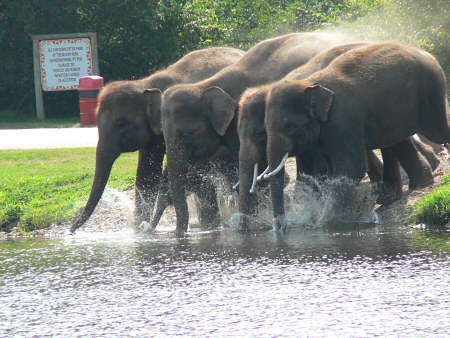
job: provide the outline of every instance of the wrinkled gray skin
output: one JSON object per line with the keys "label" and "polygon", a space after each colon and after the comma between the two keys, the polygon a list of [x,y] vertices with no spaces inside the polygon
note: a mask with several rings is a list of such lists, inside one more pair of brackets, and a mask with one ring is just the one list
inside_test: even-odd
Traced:
{"label": "wrinkled gray skin", "polygon": [[135,190],[136,199],[135,220],[137,224],[149,220],[156,195],[161,174],[161,165],[165,149],[164,140],[160,130],[160,121],[152,120],[154,107],[148,105],[148,96],[144,91],[149,88],[160,91],[165,90],[175,84],[193,82],[209,77],[241,58],[244,52],[238,49],[218,47],[191,52],[169,67],[143,79],[132,81],[119,81],[108,84],[101,92],[98,99],[97,118],[99,137],[96,152],[96,166],[94,180],[89,198],[81,215],[73,225],[71,229],[72,233],[86,222],[96,207],[102,195],[108,180],[113,164],[121,153],[139,151]]}
{"label": "wrinkled gray skin", "polygon": [[[265,124],[268,136],[268,160],[271,171],[277,167],[285,153],[301,153],[314,145],[318,146],[330,165],[332,176],[337,177],[345,176],[357,182],[362,179],[366,171],[366,150],[389,147],[416,133],[422,134],[434,142],[440,144],[450,142],[450,128],[447,121],[446,82],[442,69],[433,56],[415,47],[392,42],[375,44],[351,50],[336,59],[326,68],[303,80],[296,80],[274,86],[268,94]],[[282,172],[270,178],[271,196],[276,230],[285,227]]]}
{"label": "wrinkled gray skin", "polygon": [[168,173],[171,192],[177,218],[177,230],[187,230],[189,221],[185,187],[186,183],[186,173],[189,167],[195,167],[200,168],[199,163],[207,163],[220,146],[226,147],[230,155],[225,159],[216,159],[226,177],[234,183],[237,179],[237,172],[239,143],[236,127],[237,119],[236,115],[237,101],[246,88],[278,80],[292,70],[305,63],[313,56],[322,50],[338,43],[338,39],[330,35],[318,33],[295,33],[263,41],[259,43],[249,50],[242,59],[208,79],[197,83],[173,86],[159,96],[155,92],[155,101],[162,101],[162,121],[168,159]]}
{"label": "wrinkled gray skin", "polygon": [[[266,168],[267,164],[266,150],[267,142],[267,135],[264,123],[267,93],[274,84],[270,84],[247,89],[242,96],[239,105],[238,132],[240,143],[239,166],[239,211],[247,216],[255,213],[255,202],[250,191],[253,179],[253,168],[256,163],[262,168]],[[383,150],[383,158],[387,166],[383,175],[383,166],[376,155],[372,152],[368,152],[368,175],[374,183],[384,181],[383,189],[380,200],[385,204],[390,203],[402,196],[402,185],[400,171],[396,154],[398,154],[403,166],[410,177],[412,188],[422,187],[433,182],[432,171],[439,165],[439,160],[430,148],[419,141],[412,140],[403,142],[397,146]],[[296,69],[278,82],[280,83],[294,79],[303,79],[324,68],[337,57],[352,49],[368,45],[368,43],[351,43],[332,47],[318,54],[304,65]],[[297,180],[301,172],[310,175],[327,175],[328,166],[320,161],[324,160],[318,151],[309,151],[297,157]],[[416,145],[422,153],[429,158],[434,167],[432,169],[423,155],[417,153]]]}

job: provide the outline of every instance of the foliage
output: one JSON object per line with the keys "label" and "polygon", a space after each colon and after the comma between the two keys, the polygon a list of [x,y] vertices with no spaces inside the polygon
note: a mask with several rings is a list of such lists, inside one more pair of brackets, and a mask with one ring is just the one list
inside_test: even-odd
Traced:
{"label": "foliage", "polygon": [[[0,231],[12,225],[18,224],[23,231],[28,231],[39,228],[43,228],[55,222],[73,217],[86,201],[92,184],[95,165],[95,148],[78,148],[76,149],[65,149],[6,151],[0,151],[0,161],[2,165],[0,172]],[[122,155],[115,163],[111,177],[108,183],[110,187],[121,190],[129,189],[134,186],[136,162],[136,153]]]}
{"label": "foliage", "polygon": [[409,219],[409,221],[417,223],[423,223],[431,225],[444,225],[450,221],[450,176],[447,176],[442,179],[442,185],[429,194],[425,196],[418,202],[412,206],[412,213]]}
{"label": "foliage", "polygon": [[450,4],[449,0],[415,0],[411,1],[399,0],[385,0],[380,1],[381,5],[373,10],[367,15],[358,19],[353,22],[342,22],[339,29],[361,39],[378,40],[385,40],[390,39],[403,41],[412,43],[430,52],[435,55],[441,64],[448,78],[450,77]]}
{"label": "foliage", "polygon": [[[356,38],[373,39],[399,39],[415,43],[437,56],[447,74],[450,70],[450,2],[446,0],[429,1],[425,0],[311,0],[157,0],[125,0],[121,1],[105,0],[76,0],[60,2],[56,5],[54,0],[0,0],[0,63],[3,71],[0,80],[0,121],[11,120],[11,113],[33,117],[35,109],[33,65],[31,35],[97,32],[100,72],[107,82],[122,79],[134,79],[146,76],[156,70],[167,66],[189,51],[203,47],[225,45],[247,49],[263,39],[291,31],[336,30],[348,33]],[[44,93],[44,103],[47,117],[78,116],[78,93],[74,91]]]}
{"label": "foliage", "polygon": [[[35,116],[34,82],[31,35],[96,32],[98,37],[100,73],[107,82],[122,79],[134,79],[146,76],[156,70],[167,66],[189,51],[208,46],[227,45],[246,49],[266,38],[292,31],[337,30],[346,32],[357,38],[386,39],[399,39],[415,43],[436,55],[448,75],[450,71],[450,2],[446,0],[286,0],[153,0],[77,0],[57,2],[53,0],[0,0],[0,63],[3,71],[0,80],[0,122],[10,117],[7,111],[30,117]],[[47,117],[78,116],[78,93],[74,91],[44,93],[44,103]]]}

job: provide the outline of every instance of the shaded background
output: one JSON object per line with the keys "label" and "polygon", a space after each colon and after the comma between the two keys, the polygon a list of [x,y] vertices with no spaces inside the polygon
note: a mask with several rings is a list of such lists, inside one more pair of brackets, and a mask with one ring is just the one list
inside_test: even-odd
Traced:
{"label": "shaded background", "polygon": [[[347,33],[358,39],[393,39],[412,42],[436,55],[449,79],[450,69],[450,0],[372,0],[220,0],[95,0],[74,0],[68,1],[46,0],[0,0],[0,122],[36,118],[31,35],[97,32],[100,73],[106,83],[115,80],[140,78],[169,65],[189,51],[209,46],[231,46],[246,49],[263,39],[288,32],[297,31],[327,30]],[[44,92],[44,104],[47,117],[70,117],[79,115],[77,91]]]}

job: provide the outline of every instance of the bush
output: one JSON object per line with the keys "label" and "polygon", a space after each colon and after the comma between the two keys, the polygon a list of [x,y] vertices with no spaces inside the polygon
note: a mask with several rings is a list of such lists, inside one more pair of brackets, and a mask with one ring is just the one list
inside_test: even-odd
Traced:
{"label": "bush", "polygon": [[[4,121],[6,112],[11,111],[30,117],[35,117],[35,102],[31,35],[97,32],[100,73],[107,82],[122,79],[134,79],[146,76],[156,70],[167,66],[189,51],[203,47],[225,45],[238,47],[246,49],[263,39],[291,31],[338,30],[346,31],[359,38],[398,39],[414,42],[437,56],[447,74],[450,72],[450,2],[446,0],[412,0],[407,2],[400,0],[227,0],[220,1],[202,0],[162,0],[158,1],[138,0],[101,0],[97,1],[77,0],[58,2],[51,0],[30,0],[26,1],[7,0],[0,2],[0,62],[2,69],[0,80],[0,121]],[[44,93],[45,110],[47,117],[78,116],[78,92]]]}

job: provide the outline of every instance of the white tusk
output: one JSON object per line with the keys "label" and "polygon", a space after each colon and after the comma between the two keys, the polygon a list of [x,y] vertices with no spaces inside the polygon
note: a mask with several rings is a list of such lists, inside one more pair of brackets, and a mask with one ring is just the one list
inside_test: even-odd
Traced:
{"label": "white tusk", "polygon": [[258,164],[257,162],[254,166],[253,180],[251,188],[249,192],[252,194],[255,192],[256,188],[257,179],[258,173]]}
{"label": "white tusk", "polygon": [[262,181],[260,180],[264,179],[264,175],[268,173],[269,171],[269,167],[267,167],[264,171],[264,172],[260,174],[257,178],[257,182]]}
{"label": "white tusk", "polygon": [[234,185],[232,187],[233,190],[237,190],[237,189],[239,185],[239,181]]}
{"label": "white tusk", "polygon": [[285,155],[278,166],[275,170],[269,173],[264,175],[264,179],[267,179],[277,174],[283,169],[286,162],[289,154],[287,152]]}

